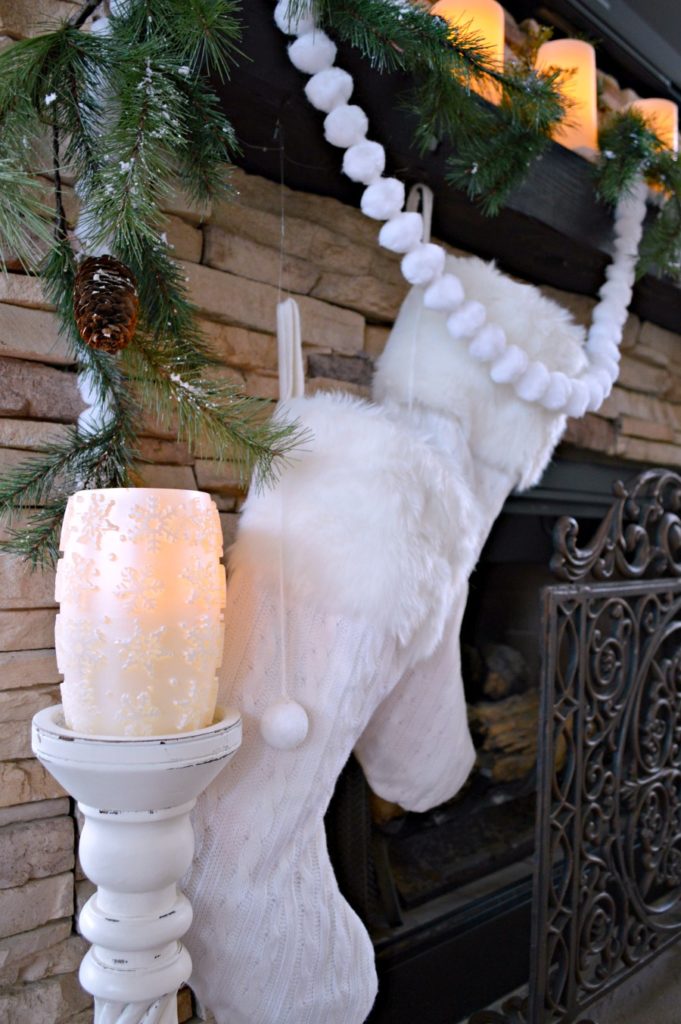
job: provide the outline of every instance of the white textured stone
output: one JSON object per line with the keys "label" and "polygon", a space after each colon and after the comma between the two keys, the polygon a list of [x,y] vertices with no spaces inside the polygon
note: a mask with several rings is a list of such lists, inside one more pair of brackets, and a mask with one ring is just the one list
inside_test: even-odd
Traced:
{"label": "white textured stone", "polygon": [[0,938],[31,930],[50,921],[70,915],[73,910],[74,880],[73,873],[70,871],[56,876],[30,881],[19,887],[0,890]]}
{"label": "white textured stone", "polygon": [[57,819],[52,818],[6,826],[0,829],[0,889],[12,888],[23,885],[30,880],[56,875],[72,869],[75,861],[74,844],[74,826],[72,817],[65,816]]}

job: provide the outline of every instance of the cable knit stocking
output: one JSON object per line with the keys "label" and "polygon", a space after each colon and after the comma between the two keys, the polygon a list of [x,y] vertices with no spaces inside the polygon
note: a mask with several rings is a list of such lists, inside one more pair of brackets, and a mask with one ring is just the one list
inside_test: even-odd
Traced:
{"label": "cable knit stocking", "polygon": [[[277,489],[249,495],[232,555],[220,700],[242,709],[245,741],[232,767],[211,785],[196,809],[197,855],[186,885],[196,916],[186,941],[194,962],[193,987],[220,1024],[362,1024],[377,993],[373,949],[364,927],[339,893],[326,850],[323,817],[340,771],[354,748],[375,792],[419,812],[450,798],[463,783],[474,762],[460,673],[459,632],[469,577],[490,528],[510,490],[537,480],[566,424],[564,414],[518,400],[511,385],[494,384],[487,371],[446,330],[446,313],[424,309],[421,290],[415,287],[406,300],[375,376],[376,405],[338,394],[295,399],[283,408],[311,430],[311,441],[286,470]],[[509,340],[554,370],[574,374],[584,365],[583,332],[564,311],[529,287],[509,280],[479,260],[459,260],[450,268],[497,322],[504,322]],[[281,544],[285,553],[287,606],[285,618],[288,691],[309,713],[310,732],[298,750],[278,751],[266,745],[259,731],[260,716],[279,693],[282,664],[278,569]]]}

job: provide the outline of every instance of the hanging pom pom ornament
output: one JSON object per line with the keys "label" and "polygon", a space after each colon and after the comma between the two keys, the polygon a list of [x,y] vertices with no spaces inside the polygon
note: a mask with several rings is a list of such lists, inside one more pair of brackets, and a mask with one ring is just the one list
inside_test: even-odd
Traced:
{"label": "hanging pom pom ornament", "polygon": [[[309,720],[306,710],[288,695],[288,639],[287,634],[286,597],[287,589],[285,547],[286,525],[284,492],[280,489],[279,496],[280,532],[278,553],[279,561],[279,625],[281,649],[281,697],[265,708],[260,721],[260,733],[266,743],[277,750],[291,751],[301,745],[307,736],[309,728]],[[277,305],[277,338],[280,403],[304,396],[305,382],[299,307],[295,299],[288,298]]]}
{"label": "hanging pom pom ornament", "polygon": [[268,745],[278,750],[292,750],[298,747],[306,738],[309,728],[309,721],[307,713],[303,707],[297,702],[287,698],[283,698],[265,708],[260,723],[260,731],[263,738]]}
{"label": "hanging pom pom ornament", "polygon": [[93,348],[113,354],[118,352],[129,344],[134,334],[137,322],[139,302],[135,279],[131,271],[120,261],[109,255],[86,258],[80,265],[74,281],[74,313],[79,332],[84,342]]}

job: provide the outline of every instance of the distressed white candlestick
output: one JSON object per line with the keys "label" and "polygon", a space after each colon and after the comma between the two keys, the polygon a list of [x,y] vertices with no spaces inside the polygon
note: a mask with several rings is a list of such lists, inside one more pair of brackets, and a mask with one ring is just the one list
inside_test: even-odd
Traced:
{"label": "distressed white candlestick", "polygon": [[97,737],[67,730],[60,705],[40,711],[33,719],[32,744],[37,758],[77,801],[85,819],[79,850],[81,864],[87,876],[99,887],[80,913],[79,923],[82,934],[93,944],[80,965],[80,983],[95,999],[94,1024],[177,1024],[176,990],[191,977],[191,960],[180,940],[192,922],[192,906],[176,885],[192,863],[194,838],[190,815],[197,798],[233,756],[241,742],[241,720],[237,712],[218,709],[213,726],[177,735],[143,738]]}

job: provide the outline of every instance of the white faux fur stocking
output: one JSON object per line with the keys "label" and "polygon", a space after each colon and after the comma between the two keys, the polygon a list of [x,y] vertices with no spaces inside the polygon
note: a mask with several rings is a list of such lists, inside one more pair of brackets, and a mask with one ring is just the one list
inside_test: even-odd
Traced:
{"label": "white faux fur stocking", "polygon": [[[285,472],[278,489],[248,496],[231,560],[220,702],[235,704],[244,716],[244,744],[235,760],[200,799],[196,812],[197,856],[186,887],[196,915],[187,942],[194,964],[193,987],[220,1024],[362,1024],[377,992],[372,946],[363,926],[339,893],[326,850],[323,817],[339,773],[354,748],[376,793],[420,811],[450,798],[463,783],[473,763],[459,663],[459,632],[469,577],[491,525],[510,491],[538,479],[565,425],[565,415],[519,400],[510,384],[493,384],[487,371],[446,330],[447,313],[424,309],[420,289],[408,295],[376,374],[377,406],[338,394],[292,400],[283,410],[309,428],[313,440]],[[554,370],[574,374],[585,364],[582,332],[559,307],[478,260],[449,260],[447,270],[457,274],[471,299],[484,302],[492,320],[504,323],[509,341]],[[282,648],[278,610],[279,543],[285,544],[289,603],[286,618],[289,694],[310,713],[310,735],[296,751],[275,751],[260,737],[259,718],[279,692]],[[282,537],[281,499],[286,510]]]}

